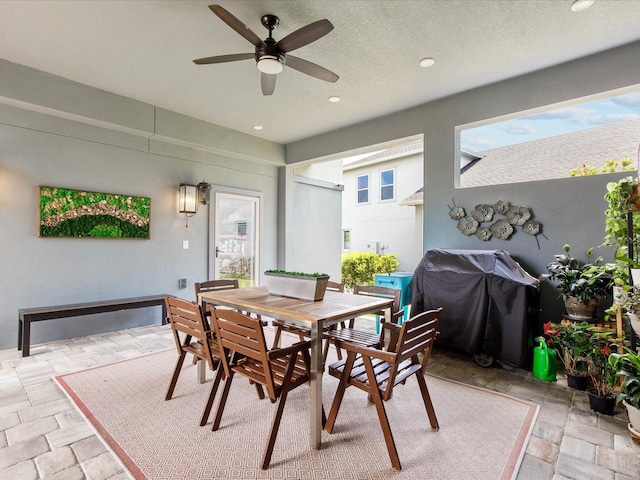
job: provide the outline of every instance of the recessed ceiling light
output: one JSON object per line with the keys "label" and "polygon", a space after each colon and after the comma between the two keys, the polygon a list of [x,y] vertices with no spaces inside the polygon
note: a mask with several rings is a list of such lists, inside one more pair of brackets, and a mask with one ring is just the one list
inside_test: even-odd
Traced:
{"label": "recessed ceiling light", "polygon": [[427,68],[432,66],[435,64],[435,60],[434,59],[430,57],[427,57],[420,60],[419,65],[424,68]]}
{"label": "recessed ceiling light", "polygon": [[593,4],[595,0],[574,0],[574,1],[571,7],[572,11],[573,11],[577,12],[585,10],[593,5]]}
{"label": "recessed ceiling light", "polygon": [[263,130],[263,126],[259,125],[255,125],[254,124],[253,129],[258,131]]}
{"label": "recessed ceiling light", "polygon": [[340,97],[336,96],[330,96],[328,100],[332,103],[336,103],[340,101]]}

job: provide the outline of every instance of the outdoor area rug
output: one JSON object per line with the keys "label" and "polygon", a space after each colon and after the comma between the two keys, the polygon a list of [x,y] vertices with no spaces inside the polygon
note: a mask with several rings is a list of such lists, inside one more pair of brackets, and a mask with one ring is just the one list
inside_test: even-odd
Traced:
{"label": "outdoor area rug", "polygon": [[[60,376],[55,379],[136,479],[245,479],[252,478],[305,479],[515,479],[538,411],[538,406],[518,399],[430,375],[426,377],[440,426],[438,431],[431,430],[415,378],[397,387],[391,400],[385,403],[403,469],[399,472],[392,470],[375,408],[368,401],[365,393],[355,388],[348,388],[332,435],[323,431],[321,451],[309,448],[309,389],[303,385],[289,394],[269,470],[261,470],[260,465],[275,406],[266,399],[259,402],[254,386],[240,376],[234,380],[219,431],[211,432],[211,422],[201,428],[198,424],[214,375],[208,371],[206,384],[198,384],[196,367],[186,360],[172,400],[163,400],[178,356],[174,349]],[[323,378],[323,400],[328,414],[338,381],[327,374]]]}

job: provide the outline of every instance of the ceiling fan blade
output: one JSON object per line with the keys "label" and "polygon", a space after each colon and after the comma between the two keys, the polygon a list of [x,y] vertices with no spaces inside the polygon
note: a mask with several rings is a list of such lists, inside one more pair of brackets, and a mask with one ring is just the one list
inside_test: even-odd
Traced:
{"label": "ceiling fan blade", "polygon": [[294,56],[286,55],[286,66],[303,73],[328,82],[334,83],[340,78],[336,74],[324,68],[313,63]]}
{"label": "ceiling fan blade", "polygon": [[332,31],[334,27],[327,19],[314,22],[291,33],[276,43],[276,46],[285,53],[292,51],[315,41]]}
{"label": "ceiling fan blade", "polygon": [[210,5],[209,7],[214,14],[215,14],[230,27],[250,42],[257,47],[262,47],[265,45],[262,39],[261,39],[250,29],[234,16],[222,7],[218,5]]}
{"label": "ceiling fan blade", "polygon": [[198,59],[193,60],[194,63],[199,65],[223,63],[236,61],[250,59],[255,59],[255,53],[246,53],[244,54],[233,54],[216,56],[206,57]]}
{"label": "ceiling fan blade", "polygon": [[277,74],[269,74],[261,73],[261,86],[263,95],[267,96],[272,95],[275,89]]}

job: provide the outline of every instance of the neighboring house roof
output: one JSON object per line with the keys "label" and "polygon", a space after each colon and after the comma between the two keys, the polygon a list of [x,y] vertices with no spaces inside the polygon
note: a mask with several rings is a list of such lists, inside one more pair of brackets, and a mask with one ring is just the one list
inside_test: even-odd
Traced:
{"label": "neighboring house roof", "polygon": [[[614,124],[596,127],[553,137],[492,149],[477,153],[461,149],[461,161],[466,163],[461,169],[461,187],[469,187],[569,177],[569,172],[585,163],[598,168],[606,161],[612,159],[630,158],[640,163],[640,120],[633,120]],[[405,206],[423,205],[423,187],[413,194],[403,200],[398,204]]]}
{"label": "neighboring house roof", "polygon": [[400,202],[399,203],[400,206],[414,206],[423,204],[423,194],[424,186],[417,191]]}
{"label": "neighboring house roof", "polygon": [[399,157],[405,156],[416,153],[419,153],[423,151],[423,140],[412,142],[387,149],[342,166],[344,171],[349,170],[371,164],[377,163]]}
{"label": "neighboring house roof", "polygon": [[606,161],[612,159],[630,158],[635,162],[638,158],[638,151],[640,140],[640,119],[597,127],[557,136],[484,151],[483,158],[470,164],[461,174],[461,187],[467,187],[511,183],[569,177],[569,171],[585,163],[598,168]]}

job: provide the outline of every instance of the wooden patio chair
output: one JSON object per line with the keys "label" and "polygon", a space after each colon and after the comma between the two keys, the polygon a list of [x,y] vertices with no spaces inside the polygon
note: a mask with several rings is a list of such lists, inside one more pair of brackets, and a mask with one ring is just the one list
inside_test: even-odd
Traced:
{"label": "wooden patio chair", "polygon": [[[346,327],[344,325],[339,329],[332,329],[325,332],[325,342],[323,354],[325,361],[328,352],[329,344],[334,344],[338,353],[338,358],[341,359],[340,349],[343,342],[347,342],[373,348],[380,348],[384,343],[384,330],[382,327],[379,334],[374,331],[368,330],[360,330],[355,327],[355,319],[351,319]],[[356,285],[354,289],[354,294],[394,299],[391,316],[391,322],[396,325],[404,315],[404,311],[400,304],[401,294],[401,290],[380,286],[370,286]],[[378,313],[384,320],[384,311]]]}
{"label": "wooden patio chair", "polygon": [[[310,329],[279,320],[273,320],[272,325],[275,329],[275,335],[272,349],[278,347],[280,342],[282,332],[284,331],[298,335],[300,341],[304,341],[311,336]],[[327,291],[344,292],[344,284],[331,281],[328,281],[326,289]],[[327,328],[327,330],[331,329],[335,329],[335,325]],[[344,322],[341,322],[341,323],[344,328]]]}
{"label": "wooden patio chair", "polygon": [[[199,300],[198,294],[202,292],[206,292],[239,288],[239,284],[237,279],[221,279],[217,280],[211,280],[203,282],[198,282],[194,283],[195,294],[196,296],[196,301],[200,301]],[[200,302],[201,306],[205,309],[209,310],[214,307],[208,303]]]}
{"label": "wooden patio chair", "polygon": [[[347,351],[347,358],[329,365],[329,373],[340,380],[328,418],[324,427],[328,433],[332,433],[346,388],[354,386],[368,393],[370,401],[375,404],[385,441],[393,468],[397,470],[402,469],[383,402],[391,398],[394,387],[405,382],[410,376],[415,374],[431,427],[437,431],[439,427],[424,376],[424,370],[434,342],[438,334],[437,329],[442,309],[424,312],[404,322],[402,326],[386,323],[382,327],[391,331],[390,344],[387,350],[379,350],[345,342],[341,345]],[[422,361],[418,356],[422,353]]]}
{"label": "wooden patio chair", "polygon": [[[193,354],[195,362],[199,360],[205,362],[211,371],[216,370],[216,374],[211,389],[199,426],[205,425],[210,413],[216,392],[224,371],[218,364],[221,356],[218,343],[209,327],[209,323],[206,319],[201,306],[196,303],[173,297],[167,297],[165,300],[167,309],[168,319],[171,326],[178,354],[178,358],[165,400],[171,399],[181,371],[187,353]],[[184,339],[179,338],[183,335]]]}
{"label": "wooden patio chair", "polygon": [[224,386],[212,427],[213,432],[219,428],[229,391],[235,374],[239,374],[264,387],[272,403],[278,401],[270,433],[263,456],[261,468],[266,470],[270,462],[286,400],[289,391],[310,381],[310,359],[309,354],[310,342],[300,342],[286,348],[267,350],[263,329],[260,321],[235,311],[215,309],[212,319],[220,350],[224,353],[221,361],[225,374]]}

